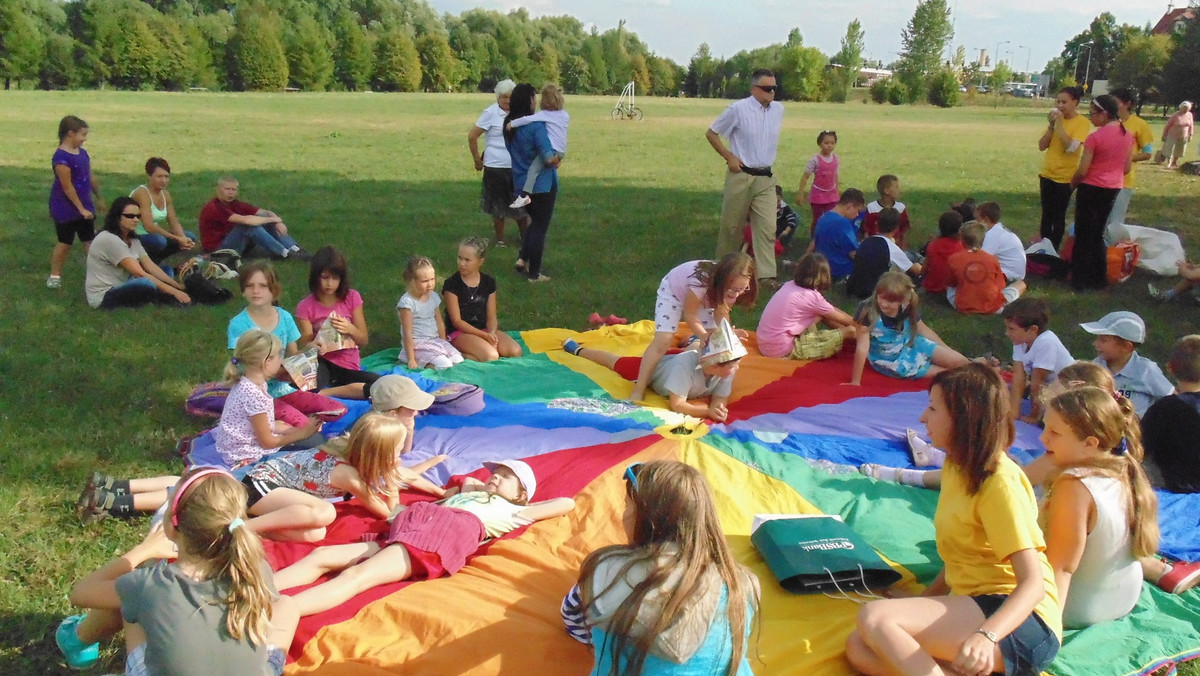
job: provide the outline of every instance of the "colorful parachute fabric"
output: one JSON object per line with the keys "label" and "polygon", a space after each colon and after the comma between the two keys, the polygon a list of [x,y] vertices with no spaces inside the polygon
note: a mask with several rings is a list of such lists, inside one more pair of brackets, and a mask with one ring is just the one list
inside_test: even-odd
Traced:
{"label": "colorful parachute fabric", "polygon": [[[850,370],[849,353],[818,363],[763,358],[752,348],[737,374],[727,424],[712,425],[668,411],[663,400],[651,397],[659,407],[634,407],[621,401],[632,386],[613,372],[558,349],[564,337],[624,355],[641,355],[653,332],[652,324],[644,322],[580,333],[553,328],[522,333],[526,357],[487,364],[466,363],[430,377],[479,384],[488,395],[485,410],[469,417],[425,416],[418,419],[413,461],[446,452],[451,459],[429,474],[436,482],[467,473],[483,476],[482,461],[524,457],[538,476],[537,498],[574,497],[577,509],[567,516],[540,522],[492,542],[453,577],[382,586],[326,613],[304,619],[293,645],[288,674],[587,674],[592,652],[565,635],[558,607],[589,551],[622,540],[623,468],[632,462],[661,458],[681,460],[702,470],[713,488],[724,529],[738,559],[758,573],[763,591],[757,637],[751,649],[755,674],[851,674],[842,649],[862,599],[790,594],[780,587],[750,543],[750,524],[757,513],[822,513],[839,515],[905,576],[900,584],[914,591],[939,571],[932,524],[937,492],[874,481],[855,471],[862,461],[910,467],[903,440],[906,427],[922,428],[917,420],[926,403],[925,382],[904,382],[866,373],[861,388],[844,385]],[[1200,655],[1200,591],[1172,597],[1147,584],[1135,612],[1123,620],[1067,634],[1064,647],[1048,672],[1061,676],[1119,676],[1144,673]],[[1183,557],[1200,546],[1200,499],[1163,495],[1164,550]],[[353,542],[384,527],[353,502],[338,505],[340,518],[328,532],[327,544]],[[269,553],[276,568],[303,557],[310,545],[269,543]],[[1031,457],[1041,451],[1035,428],[1021,424],[1016,445],[1017,456]],[[392,349],[366,359],[363,365],[378,371],[392,370],[397,352]]]}

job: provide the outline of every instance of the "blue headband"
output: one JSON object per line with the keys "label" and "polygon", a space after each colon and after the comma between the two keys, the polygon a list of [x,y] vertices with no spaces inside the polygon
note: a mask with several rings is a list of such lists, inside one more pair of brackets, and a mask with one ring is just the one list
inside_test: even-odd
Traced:
{"label": "blue headband", "polygon": [[1125,455],[1128,451],[1128,442],[1127,438],[1123,436],[1120,441],[1117,445],[1112,451],[1113,455],[1121,456]]}

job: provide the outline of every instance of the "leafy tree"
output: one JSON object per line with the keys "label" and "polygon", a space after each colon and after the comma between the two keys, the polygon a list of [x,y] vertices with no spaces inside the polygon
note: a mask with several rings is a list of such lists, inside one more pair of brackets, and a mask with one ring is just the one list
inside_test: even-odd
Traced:
{"label": "leafy tree", "polygon": [[359,25],[356,15],[351,11],[344,9],[337,13],[333,25],[334,49],[333,47],[334,78],[346,90],[357,91],[369,88],[373,62],[372,46],[365,30]]}
{"label": "leafy tree", "polygon": [[956,73],[951,68],[943,67],[929,76],[927,84],[927,98],[928,102],[938,107],[947,108],[959,105],[959,89],[960,85]]}
{"label": "leafy tree", "polygon": [[677,96],[682,79],[680,76],[681,68],[671,60],[652,55],[647,59],[651,82],[649,92],[653,96]]}
{"label": "leafy tree", "polygon": [[118,87],[133,89],[153,89],[157,87],[167,71],[168,55],[162,43],[151,29],[145,19],[139,17],[126,25],[127,39],[120,44],[116,54],[118,59],[112,64],[111,79]]}
{"label": "leafy tree", "polygon": [[608,67],[605,61],[598,34],[594,32],[583,41],[579,54],[585,61],[590,81],[589,91],[596,93],[607,93],[612,85],[609,78]]}
{"label": "leafy tree", "polygon": [[421,65],[421,88],[426,91],[441,92],[454,91],[460,80],[460,65],[451,48],[446,35],[439,33],[430,33],[417,38],[415,45]]}
{"label": "leafy tree", "polygon": [[300,13],[288,22],[288,29],[284,35],[284,44],[290,80],[295,86],[303,90],[324,91],[333,77],[335,67],[330,43],[331,37],[327,29],[312,16],[306,13]]}
{"label": "leafy tree", "polygon": [[781,87],[783,96],[787,99],[805,101],[821,101],[827,96],[827,82],[824,75],[828,61],[827,57],[816,47],[789,46],[783,47],[778,64],[774,69],[778,83]]}
{"label": "leafy tree", "polygon": [[1171,104],[1184,100],[1200,100],[1200,20],[1189,21],[1162,73],[1164,102]]}
{"label": "leafy tree", "polygon": [[[863,61],[862,55],[865,48],[865,34],[857,17],[847,25],[846,33],[841,42],[841,49],[831,59],[832,64],[837,64],[841,66],[834,74],[832,83],[835,91],[845,92],[851,88],[858,77]],[[841,100],[845,100],[844,95]]]}
{"label": "leafy tree", "polygon": [[706,43],[702,43],[698,48],[696,53],[690,60],[683,88],[685,95],[692,97],[713,97],[713,80],[717,70],[717,61],[711,56],[710,46]]}
{"label": "leafy tree", "polygon": [[924,87],[926,77],[941,67],[942,55],[953,36],[953,27],[950,17],[950,8],[945,0],[919,0],[913,15],[906,27],[902,32],[902,46],[901,57],[896,69],[898,77],[902,80],[910,93],[918,98]]}
{"label": "leafy tree", "polygon": [[989,87],[995,92],[1012,80],[1014,74],[1010,65],[1005,61],[998,61],[995,67],[989,77]]}
{"label": "leafy tree", "polygon": [[376,67],[373,84],[373,88],[379,91],[389,91],[412,92],[417,90],[421,83],[421,67],[420,60],[412,39],[408,32],[402,28],[393,28],[381,34],[376,47]]}
{"label": "leafy tree", "polygon": [[230,42],[228,54],[230,62],[230,83],[235,90],[248,91],[275,91],[283,89],[287,85],[289,72],[277,16],[257,6],[239,7],[236,19],[234,34]]}
{"label": "leafy tree", "polygon": [[869,96],[876,104],[883,104],[888,100],[889,84],[887,80],[882,79],[874,81],[869,89]]}
{"label": "leafy tree", "polygon": [[4,80],[4,88],[9,90],[11,81],[32,78],[37,75],[40,62],[45,58],[46,48],[46,40],[37,21],[19,3],[9,1],[0,6],[0,75]]}
{"label": "leafy tree", "polygon": [[1171,37],[1166,35],[1153,35],[1149,36],[1137,36],[1129,41],[1115,59],[1109,71],[1110,89],[1122,87],[1129,88],[1134,94],[1139,105],[1144,102],[1160,102],[1162,93],[1162,73],[1170,58],[1173,45]]}
{"label": "leafy tree", "polygon": [[530,56],[533,67],[528,79],[537,85],[548,83],[558,83],[561,78],[558,53],[552,45],[544,43],[537,43],[530,49]]}
{"label": "leafy tree", "polygon": [[591,93],[590,86],[590,76],[587,63],[581,56],[571,55],[565,59],[561,65],[562,86],[567,93],[573,94],[578,93],[582,94]]}
{"label": "leafy tree", "polygon": [[648,63],[646,57],[639,53],[631,56],[629,60],[629,65],[632,75],[632,79],[635,83],[637,92],[647,94],[651,92],[651,77]]}
{"label": "leafy tree", "polygon": [[1069,73],[1078,80],[1085,83],[1087,90],[1091,90],[1092,82],[1097,79],[1108,79],[1108,72],[1117,56],[1128,42],[1136,36],[1149,34],[1145,29],[1127,24],[1118,25],[1114,16],[1107,11],[1092,19],[1089,28],[1067,41],[1061,54]]}
{"label": "leafy tree", "polygon": [[48,36],[46,42],[46,55],[42,62],[38,73],[39,87],[43,89],[69,89],[78,84],[77,75],[75,67],[75,53],[76,43],[69,35],[54,33]]}

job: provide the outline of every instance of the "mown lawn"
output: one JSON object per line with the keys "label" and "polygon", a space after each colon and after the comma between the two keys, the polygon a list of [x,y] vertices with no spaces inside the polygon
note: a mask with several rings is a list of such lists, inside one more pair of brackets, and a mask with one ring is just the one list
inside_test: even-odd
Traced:
{"label": "mown lawn", "polygon": [[[401,268],[411,253],[431,256],[443,276],[452,271],[456,240],[470,234],[490,235],[490,221],[478,212],[479,182],[466,147],[465,134],[491,98],[485,95],[290,94],[278,95],[81,92],[0,92],[0,270],[9,286],[0,297],[0,520],[8,525],[0,535],[0,674],[39,674],[63,671],[52,637],[54,625],[70,609],[64,597],[72,581],[136,541],[145,524],[108,521],[84,529],[71,512],[84,473],[96,465],[116,474],[149,475],[179,471],[171,451],[177,438],[201,429],[203,422],[185,417],[181,400],[195,383],[216,378],[223,363],[225,323],[242,305],[182,310],[94,311],[83,300],[83,250],[76,246],[59,292],[43,287],[53,235],[45,208],[58,120],[67,113],[82,116],[92,127],[87,147],[107,201],[143,182],[142,165],[151,154],[167,157],[175,171],[171,188],[179,212],[189,227],[221,174],[240,178],[243,199],[280,211],[300,242],[312,250],[326,243],[339,246],[350,259],[353,283],[365,296],[372,350],[399,345],[394,306],[402,291]],[[554,281],[530,286],[510,272],[516,249],[493,250],[486,268],[499,280],[501,325],[508,330],[558,326],[583,328],[591,311],[649,319],[659,278],[676,263],[713,254],[724,165],[704,141],[704,132],[726,102],[642,99],[643,123],[610,121],[611,98],[570,97],[571,142],[544,270]],[[789,104],[777,169],[789,202],[820,129],[838,130],[843,187],[858,186],[871,195],[879,173],[899,174],[914,223],[914,242],[929,238],[945,205],[968,195],[1002,204],[1005,223],[1026,237],[1036,230],[1041,107],[983,105],[948,110],[854,104]],[[1062,285],[1033,283],[1032,293],[1051,301],[1054,328],[1078,357],[1092,357],[1089,338],[1074,325],[1116,309],[1137,310],[1151,326],[1145,353],[1162,361],[1175,337],[1195,331],[1196,306],[1151,304],[1145,292],[1146,274],[1108,292],[1078,296]],[[1197,178],[1144,167],[1129,221],[1177,231],[1193,255],[1200,224]],[[940,302],[928,302],[926,321],[966,354],[1009,353],[999,318],[958,317]],[[304,297],[307,269],[299,263],[280,264],[287,308]],[[756,314],[735,317],[745,327],[756,324]],[[115,645],[107,668],[119,669]]]}

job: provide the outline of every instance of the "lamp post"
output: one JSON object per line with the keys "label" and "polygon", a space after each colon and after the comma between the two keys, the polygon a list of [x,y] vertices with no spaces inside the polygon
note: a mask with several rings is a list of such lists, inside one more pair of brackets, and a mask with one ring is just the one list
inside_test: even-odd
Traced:
{"label": "lamp post", "polygon": [[1028,76],[1030,73],[1031,51],[1031,47],[1022,45],[1018,45],[1018,49],[1023,48],[1027,50],[1027,60],[1025,72]]}
{"label": "lamp post", "polygon": [[[997,43],[994,59],[997,66],[999,64],[1000,56],[1000,45],[1011,44],[1011,40],[1006,40]],[[995,66],[993,66],[993,70],[995,70]]]}
{"label": "lamp post", "polygon": [[1090,93],[1090,88],[1088,84],[1090,73],[1090,62],[1092,57],[1094,42],[1088,42],[1088,57],[1084,80],[1083,82],[1085,90]]}

